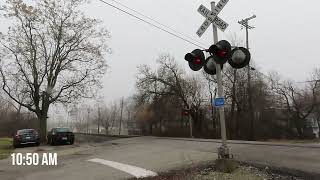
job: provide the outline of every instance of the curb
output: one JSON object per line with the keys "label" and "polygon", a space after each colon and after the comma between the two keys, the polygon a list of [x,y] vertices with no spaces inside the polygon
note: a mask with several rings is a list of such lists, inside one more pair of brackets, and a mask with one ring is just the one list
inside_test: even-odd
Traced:
{"label": "curb", "polygon": [[[267,146],[271,146],[288,147],[294,147],[307,148],[311,148],[320,149],[320,144],[319,142],[319,146],[315,145],[301,144],[283,144],[273,143],[269,143],[258,141],[254,141],[250,142],[246,141],[238,141],[238,142],[234,140],[228,140],[227,143],[230,144],[243,144],[250,145]],[[211,139],[199,139],[193,138],[195,139],[177,138],[163,137],[145,136],[148,137],[152,137],[162,139],[178,140],[185,141],[189,141],[204,142],[221,143],[221,140]]]}
{"label": "curb", "polygon": [[75,135],[77,134],[89,136],[95,136],[104,137],[108,137],[123,138],[128,138],[139,137],[141,136],[135,135],[111,135],[99,134],[95,134],[81,133],[74,133]]}

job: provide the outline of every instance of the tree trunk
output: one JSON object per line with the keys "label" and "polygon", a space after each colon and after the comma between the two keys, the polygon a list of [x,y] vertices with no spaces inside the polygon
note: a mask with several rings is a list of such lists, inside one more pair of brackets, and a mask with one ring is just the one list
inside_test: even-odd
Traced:
{"label": "tree trunk", "polygon": [[105,126],[105,134],[108,135],[109,133],[108,129],[109,131],[109,120],[108,122],[104,122],[106,123]]}
{"label": "tree trunk", "polygon": [[299,138],[303,138],[303,127],[301,127],[300,119],[298,118],[294,118],[295,125],[298,133]]}
{"label": "tree trunk", "polygon": [[45,114],[38,116],[38,118],[40,122],[39,121],[40,125],[40,142],[42,143],[46,143],[47,139],[47,114],[43,115]]}
{"label": "tree trunk", "polygon": [[160,128],[160,135],[161,137],[163,132],[162,131],[162,118],[163,117],[159,116]]}
{"label": "tree trunk", "polygon": [[152,133],[153,130],[153,126],[152,128],[153,124],[151,123],[149,123],[149,132],[151,136],[153,132]]}
{"label": "tree trunk", "polygon": [[241,109],[237,103],[237,109],[235,119],[235,131],[236,139],[241,139],[241,130],[239,119],[242,119],[238,117],[242,116],[241,115]]}
{"label": "tree trunk", "polygon": [[320,120],[318,119],[316,120],[318,124],[318,128],[319,132],[318,131],[318,136],[320,139]]}

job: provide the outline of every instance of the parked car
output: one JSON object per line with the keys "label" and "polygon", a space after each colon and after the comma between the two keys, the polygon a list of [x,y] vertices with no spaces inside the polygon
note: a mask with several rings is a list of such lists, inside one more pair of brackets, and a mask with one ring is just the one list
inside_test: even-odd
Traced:
{"label": "parked car", "polygon": [[36,130],[32,129],[20,129],[22,130],[17,130],[13,137],[13,144],[14,148],[20,147],[20,146],[32,144],[33,145],[39,146],[40,144],[40,139],[39,134]]}
{"label": "parked car", "polygon": [[65,144],[67,143],[72,144],[74,143],[74,133],[68,128],[63,128],[57,127],[59,128],[53,128],[48,132],[47,139],[47,143],[51,145],[62,144],[62,143]]}

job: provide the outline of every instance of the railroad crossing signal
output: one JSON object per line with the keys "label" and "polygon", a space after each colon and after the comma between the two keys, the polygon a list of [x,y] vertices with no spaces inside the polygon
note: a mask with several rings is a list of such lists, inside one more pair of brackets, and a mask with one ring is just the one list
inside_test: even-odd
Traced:
{"label": "railroad crossing signal", "polygon": [[[206,63],[204,67],[204,71],[208,74],[212,75],[216,75],[217,71],[216,69],[217,63],[215,61],[213,56],[211,56],[207,58]],[[220,65],[221,69],[223,69],[223,64]]]}
{"label": "railroad crossing signal", "polygon": [[231,66],[236,69],[240,69],[248,65],[251,59],[251,55],[247,48],[241,47],[237,47],[232,50],[229,60],[228,58],[228,62],[230,65]]}
{"label": "railroad crossing signal", "polygon": [[[218,149],[218,157],[223,158],[230,158],[229,149],[227,145],[227,140],[225,119],[224,108],[223,104],[224,104],[223,90],[221,69],[222,69],[224,62],[225,64],[227,60],[233,68],[242,68],[247,65],[248,65],[251,57],[250,52],[246,49],[241,47],[237,47],[231,51],[231,44],[227,41],[218,41],[218,35],[216,30],[214,32],[214,41],[215,45],[212,46],[206,51],[211,53],[211,56],[205,61],[204,70],[209,74],[213,75],[217,74],[218,96],[215,100],[215,104],[219,109],[221,132],[222,145]],[[201,4],[198,10],[199,13],[206,18],[206,19],[198,30],[197,34],[200,38],[212,23],[214,31],[216,27],[223,31],[228,27],[228,24],[217,16],[228,2],[230,0],[220,0],[216,7],[214,2],[211,2],[211,11]],[[192,138],[192,128],[190,128],[191,134]],[[202,67],[198,66],[199,71]],[[187,60],[193,58],[184,58]],[[190,55],[187,56],[191,57]],[[190,67],[190,60],[189,65]]]}
{"label": "railroad crossing signal", "polygon": [[[217,71],[216,68],[219,64],[222,70],[223,69],[223,65],[227,62],[231,65],[230,66],[236,69],[240,69],[248,65],[250,61],[251,57],[250,53],[246,48],[242,47],[236,47],[232,50],[231,44],[227,41],[226,40],[222,40],[209,47],[209,49],[205,50],[196,49],[191,52],[192,53],[187,53],[185,56],[185,60],[189,62],[189,67],[194,71],[198,71],[204,67],[204,71],[209,74],[212,75],[216,75]],[[209,56],[206,60],[203,51],[205,51],[209,52],[211,56]]]}
{"label": "railroad crossing signal", "polygon": [[230,56],[231,50],[231,45],[228,41],[224,40],[222,40],[217,43],[211,46],[208,50],[212,55],[214,60],[217,64],[225,64]]}
{"label": "railroad crossing signal", "polygon": [[220,18],[219,19],[218,15],[227,3],[230,0],[220,0],[220,1],[214,9],[215,10],[211,11],[204,6],[205,5],[200,5],[199,9],[198,7],[198,12],[207,19],[202,23],[202,24],[198,30],[197,33],[197,34],[200,38],[210,25],[212,23],[222,31],[224,32],[227,28],[229,25],[224,21]]}
{"label": "railroad crossing signal", "polygon": [[188,61],[189,65],[190,68],[194,71],[199,71],[205,64],[205,56],[202,50],[198,49],[196,49],[191,52],[192,53],[187,53],[185,56],[185,60]]}

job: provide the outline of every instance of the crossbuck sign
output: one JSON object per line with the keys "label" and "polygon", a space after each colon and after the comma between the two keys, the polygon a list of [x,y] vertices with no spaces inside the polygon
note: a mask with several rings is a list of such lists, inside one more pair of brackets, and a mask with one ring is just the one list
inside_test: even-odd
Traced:
{"label": "crossbuck sign", "polygon": [[197,33],[197,34],[200,38],[210,25],[212,23],[222,31],[226,31],[225,30],[228,26],[228,24],[224,21],[218,17],[218,15],[227,3],[230,0],[220,0],[220,1],[216,6],[212,12],[203,5],[200,5],[199,9],[198,7],[198,12],[203,16],[206,18],[206,19],[198,30]]}

